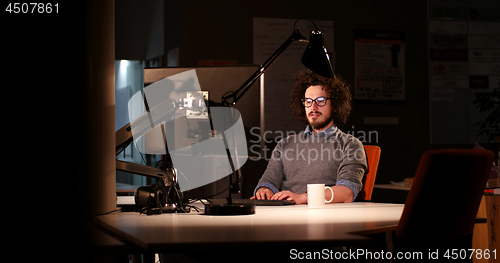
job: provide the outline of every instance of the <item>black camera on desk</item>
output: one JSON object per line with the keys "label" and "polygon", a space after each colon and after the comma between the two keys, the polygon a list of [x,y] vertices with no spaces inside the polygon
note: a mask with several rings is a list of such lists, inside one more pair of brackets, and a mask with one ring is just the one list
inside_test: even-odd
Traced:
{"label": "black camera on desk", "polygon": [[184,212],[189,213],[190,208],[182,205],[186,202],[183,199],[183,194],[180,190],[177,184],[168,184],[163,186],[156,184],[150,184],[152,185],[142,186],[137,189],[135,193],[135,201],[136,205],[144,206],[143,207],[140,212],[148,215],[166,213]]}

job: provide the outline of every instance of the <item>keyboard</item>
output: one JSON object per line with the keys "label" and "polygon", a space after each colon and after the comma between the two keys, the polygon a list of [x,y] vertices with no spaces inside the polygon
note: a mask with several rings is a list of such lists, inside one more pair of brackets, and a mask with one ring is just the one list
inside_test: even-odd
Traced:
{"label": "keyboard", "polygon": [[[281,200],[262,200],[242,199],[233,199],[233,204],[254,204],[257,206],[278,206],[291,205],[295,205],[295,201]],[[214,204],[223,204],[227,203],[227,199],[208,199],[208,201]]]}

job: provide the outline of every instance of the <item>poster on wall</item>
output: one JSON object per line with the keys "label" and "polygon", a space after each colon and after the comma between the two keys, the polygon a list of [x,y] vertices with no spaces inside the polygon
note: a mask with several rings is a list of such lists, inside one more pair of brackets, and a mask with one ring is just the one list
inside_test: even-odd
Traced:
{"label": "poster on wall", "polygon": [[355,46],[355,91],[354,98],[361,100],[390,101],[404,101],[405,97],[404,70],[404,33],[391,31],[359,30],[354,30]]}

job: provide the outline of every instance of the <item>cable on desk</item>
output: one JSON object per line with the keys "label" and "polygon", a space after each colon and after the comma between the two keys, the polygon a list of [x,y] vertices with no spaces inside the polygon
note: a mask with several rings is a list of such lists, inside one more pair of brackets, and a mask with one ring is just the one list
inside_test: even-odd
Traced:
{"label": "cable on desk", "polygon": [[204,199],[209,202],[211,202],[212,201],[208,200],[210,198],[221,194],[230,189],[232,187],[228,187],[223,190],[215,194],[214,194],[204,197],[193,199],[192,199],[187,203],[189,204],[193,203],[197,201],[200,201],[203,205],[207,206],[206,205],[203,201]]}
{"label": "cable on desk", "polygon": [[106,212],[99,214],[94,215],[89,218],[89,220],[94,218],[98,216],[106,215],[114,212],[120,212],[121,210],[121,208],[117,208],[119,209],[116,209]]}

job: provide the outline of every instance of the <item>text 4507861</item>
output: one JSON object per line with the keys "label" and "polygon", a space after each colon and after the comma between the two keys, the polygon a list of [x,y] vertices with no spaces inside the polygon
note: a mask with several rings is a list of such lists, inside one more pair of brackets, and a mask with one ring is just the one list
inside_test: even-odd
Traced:
{"label": "text 4507861", "polygon": [[55,14],[59,13],[59,4],[57,3],[8,3],[8,4],[5,10],[7,12],[10,14],[48,14],[55,13]]}

